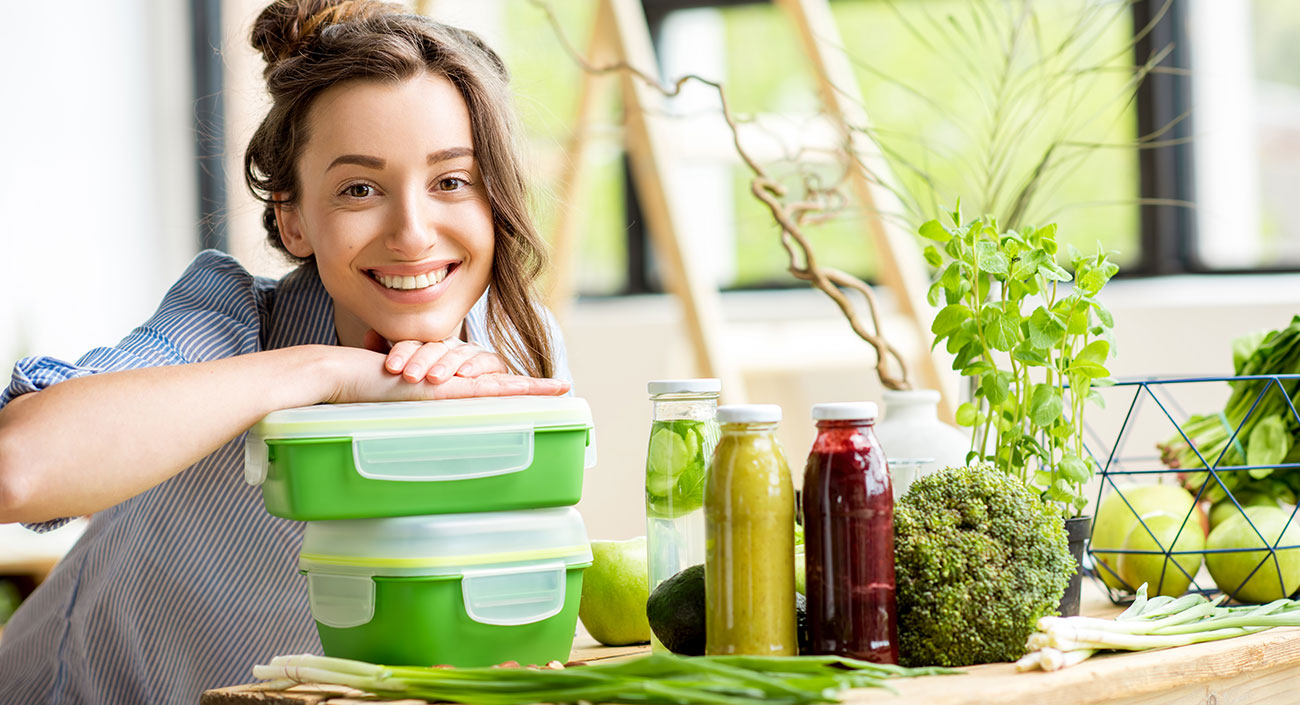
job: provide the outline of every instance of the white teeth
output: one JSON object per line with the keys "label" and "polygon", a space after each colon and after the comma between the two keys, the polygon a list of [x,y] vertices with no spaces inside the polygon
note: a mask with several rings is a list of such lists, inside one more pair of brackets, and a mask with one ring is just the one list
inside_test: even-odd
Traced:
{"label": "white teeth", "polygon": [[372,272],[372,276],[386,288],[400,290],[408,290],[423,289],[439,283],[445,279],[449,270],[449,266],[434,271],[414,276],[393,276]]}

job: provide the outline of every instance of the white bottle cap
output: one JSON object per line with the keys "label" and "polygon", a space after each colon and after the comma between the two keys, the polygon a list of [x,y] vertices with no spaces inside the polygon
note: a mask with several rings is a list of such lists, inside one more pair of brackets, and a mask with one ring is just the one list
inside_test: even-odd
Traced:
{"label": "white bottle cap", "polygon": [[782,415],[781,408],[774,404],[747,404],[743,405],[725,405],[718,408],[717,419],[719,423],[776,423],[781,421]]}
{"label": "white bottle cap", "polygon": [[874,421],[878,414],[878,407],[876,402],[853,402],[823,403],[814,405],[811,412],[813,420],[865,420]]}
{"label": "white bottle cap", "polygon": [[711,378],[700,378],[696,379],[676,379],[656,380],[648,381],[647,390],[650,395],[667,394],[683,394],[716,393],[720,392],[721,384],[719,379]]}

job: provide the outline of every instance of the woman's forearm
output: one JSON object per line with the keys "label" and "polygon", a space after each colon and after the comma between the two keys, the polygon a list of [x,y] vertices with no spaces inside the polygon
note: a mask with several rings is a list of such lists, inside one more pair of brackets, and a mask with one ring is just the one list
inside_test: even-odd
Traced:
{"label": "woman's forearm", "polygon": [[373,353],[320,346],[304,346],[238,356],[209,362],[95,374],[66,381],[14,399],[0,412],[0,522],[32,522],[91,513],[114,505],[164,481],[214,451],[272,411],[330,400],[338,391],[339,356]]}

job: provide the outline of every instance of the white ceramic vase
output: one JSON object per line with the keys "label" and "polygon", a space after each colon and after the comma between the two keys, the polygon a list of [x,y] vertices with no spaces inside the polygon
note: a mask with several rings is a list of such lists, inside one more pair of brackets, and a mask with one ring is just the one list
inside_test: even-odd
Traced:
{"label": "white ceramic vase", "polygon": [[875,424],[874,431],[888,460],[895,499],[900,499],[915,480],[944,467],[964,465],[966,456],[971,448],[971,440],[968,434],[939,420],[937,412],[940,395],[936,390],[886,390],[883,394],[884,408],[881,421]]}

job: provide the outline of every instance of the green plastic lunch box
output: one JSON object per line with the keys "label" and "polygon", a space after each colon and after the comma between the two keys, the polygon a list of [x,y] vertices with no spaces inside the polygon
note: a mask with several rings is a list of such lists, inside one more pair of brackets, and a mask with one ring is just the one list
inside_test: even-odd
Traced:
{"label": "green plastic lunch box", "polygon": [[574,505],[580,500],[584,470],[595,464],[592,415],[585,400],[565,397],[503,397],[420,402],[319,405],[271,412],[248,432],[245,447],[245,475],[248,483],[260,487],[267,512],[283,518],[304,521],[497,511]]}
{"label": "green plastic lunch box", "polygon": [[526,666],[568,661],[574,636],[584,569],[591,564],[592,554],[581,516],[573,507],[517,511],[311,522],[306,528],[298,566],[308,580],[310,604],[325,655],[391,665],[489,666],[512,660]]}

